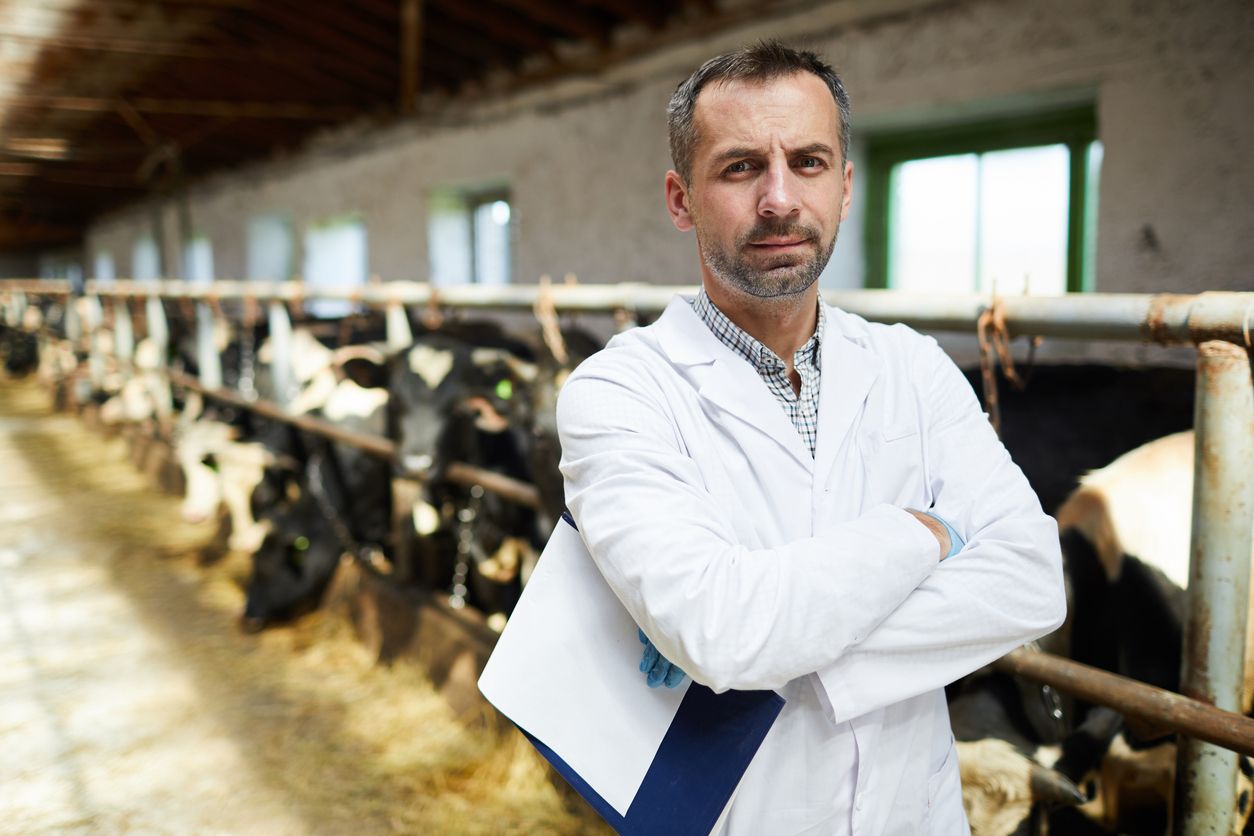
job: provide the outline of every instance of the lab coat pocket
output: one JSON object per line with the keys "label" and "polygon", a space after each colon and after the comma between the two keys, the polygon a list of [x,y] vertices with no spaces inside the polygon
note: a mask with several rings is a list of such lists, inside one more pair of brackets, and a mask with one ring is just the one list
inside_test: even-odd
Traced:
{"label": "lab coat pocket", "polygon": [[924,831],[935,836],[950,836],[950,834],[969,834],[969,829],[963,807],[959,766],[955,743],[951,740],[949,748],[941,767],[927,780],[927,808]]}
{"label": "lab coat pocket", "polygon": [[867,478],[867,508],[883,502],[902,507],[925,507],[925,483],[921,437],[917,423],[910,422],[886,426],[873,431],[864,437],[862,448]]}

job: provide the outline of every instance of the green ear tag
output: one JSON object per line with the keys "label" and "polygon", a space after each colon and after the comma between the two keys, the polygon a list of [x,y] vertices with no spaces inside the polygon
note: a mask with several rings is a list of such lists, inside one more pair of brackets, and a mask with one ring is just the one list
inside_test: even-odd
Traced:
{"label": "green ear tag", "polygon": [[513,391],[512,381],[508,379],[502,379],[496,384],[495,391],[496,396],[503,400],[508,400],[512,397]]}
{"label": "green ear tag", "polygon": [[309,539],[305,535],[300,535],[295,538],[292,545],[299,551],[304,551],[308,549],[310,545]]}

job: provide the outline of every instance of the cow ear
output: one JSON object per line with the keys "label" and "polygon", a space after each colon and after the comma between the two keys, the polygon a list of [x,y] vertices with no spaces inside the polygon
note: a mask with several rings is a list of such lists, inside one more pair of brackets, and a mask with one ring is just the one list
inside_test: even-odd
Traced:
{"label": "cow ear", "polygon": [[386,365],[375,362],[371,359],[360,357],[345,360],[341,366],[344,377],[362,388],[385,388],[387,384],[387,370]]}

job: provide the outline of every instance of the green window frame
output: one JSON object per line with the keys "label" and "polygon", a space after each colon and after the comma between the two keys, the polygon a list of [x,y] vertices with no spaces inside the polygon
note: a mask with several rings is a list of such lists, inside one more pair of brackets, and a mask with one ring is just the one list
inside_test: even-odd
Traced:
{"label": "green window frame", "polygon": [[1093,290],[1093,248],[1097,202],[1097,176],[1091,150],[1097,138],[1094,107],[1086,106],[1011,119],[992,120],[906,132],[874,134],[867,138],[867,221],[865,229],[866,287],[886,289],[891,272],[890,253],[891,184],[894,167],[904,162],[960,154],[974,154],[1047,145],[1065,145],[1069,153],[1069,191],[1066,260],[1066,286],[1068,292],[1087,292]]}

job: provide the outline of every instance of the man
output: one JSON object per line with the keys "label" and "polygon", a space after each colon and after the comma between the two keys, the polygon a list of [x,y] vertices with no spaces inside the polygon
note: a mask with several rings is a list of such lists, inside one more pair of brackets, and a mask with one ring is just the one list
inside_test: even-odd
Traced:
{"label": "man", "polygon": [[[575,372],[563,388],[558,414],[568,506],[598,567],[660,656],[715,691],[775,689],[788,701],[740,784],[725,827],[730,834],[898,834],[967,832],[943,686],[1061,624],[1065,610],[1057,529],[994,434],[961,374],[933,341],[905,327],[877,325],[819,302],[816,282],[849,209],[853,167],[848,161],[848,97],[837,75],[814,54],[765,43],[712,59],[679,87],[669,107],[673,170],[666,173],[666,205],[678,230],[695,230],[704,291],[695,299],[676,298],[655,324],[622,334]],[[660,659],[652,676],[679,677]]]}

